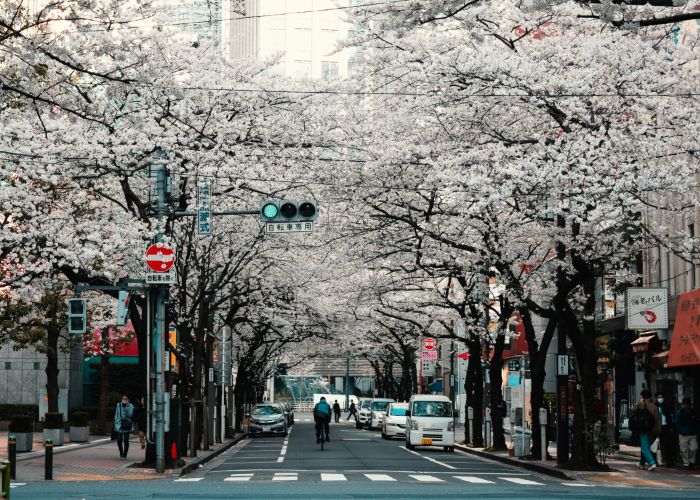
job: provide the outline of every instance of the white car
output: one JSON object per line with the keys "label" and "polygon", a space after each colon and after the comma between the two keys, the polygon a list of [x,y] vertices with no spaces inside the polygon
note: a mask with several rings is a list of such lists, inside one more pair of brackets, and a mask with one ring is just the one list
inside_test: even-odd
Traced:
{"label": "white car", "polygon": [[371,430],[376,429],[380,429],[382,426],[383,419],[385,415],[387,406],[395,401],[392,399],[378,398],[372,400],[370,407],[369,416],[367,423],[367,427]]}
{"label": "white car", "polygon": [[407,419],[406,415],[409,405],[408,403],[390,403],[387,408],[382,424],[382,438],[387,439],[396,436],[405,436]]}
{"label": "white car", "polygon": [[371,412],[370,407],[372,399],[361,399],[356,422],[356,428],[360,429],[365,426],[370,416]]}
{"label": "white car", "polygon": [[409,404],[405,442],[407,449],[412,450],[417,446],[442,446],[445,451],[453,452],[455,441],[454,414],[452,404],[449,398],[439,395],[412,395]]}

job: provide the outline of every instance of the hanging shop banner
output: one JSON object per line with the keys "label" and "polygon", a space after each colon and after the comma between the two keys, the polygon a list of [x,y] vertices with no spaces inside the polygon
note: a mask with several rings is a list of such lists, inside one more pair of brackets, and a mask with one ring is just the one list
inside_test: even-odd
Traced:
{"label": "hanging shop banner", "polygon": [[626,304],[626,328],[632,330],[668,329],[668,290],[665,288],[629,288],[625,290]]}
{"label": "hanging shop banner", "polygon": [[687,293],[680,294],[668,362],[668,367],[677,367],[700,366],[700,288]]}

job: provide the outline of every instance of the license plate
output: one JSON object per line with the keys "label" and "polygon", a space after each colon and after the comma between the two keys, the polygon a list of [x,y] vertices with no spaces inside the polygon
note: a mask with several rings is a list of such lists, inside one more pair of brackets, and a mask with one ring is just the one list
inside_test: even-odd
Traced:
{"label": "license plate", "polygon": [[421,445],[432,445],[432,439],[424,438],[422,439],[421,440]]}
{"label": "license plate", "polygon": [[268,426],[263,426],[263,432],[270,432],[270,427]]}

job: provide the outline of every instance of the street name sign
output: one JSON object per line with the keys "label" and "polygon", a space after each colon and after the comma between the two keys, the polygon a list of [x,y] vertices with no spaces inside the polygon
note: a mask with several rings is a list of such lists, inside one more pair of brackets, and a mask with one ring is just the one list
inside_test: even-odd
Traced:
{"label": "street name sign", "polygon": [[300,222],[267,222],[265,225],[265,232],[268,234],[285,233],[302,232],[306,232],[308,233],[313,232],[313,221],[302,221]]}
{"label": "street name sign", "polygon": [[211,182],[210,178],[198,183],[197,192],[197,205],[198,209],[197,214],[197,231],[198,235],[210,235],[213,233],[212,222],[211,195],[212,195]]}

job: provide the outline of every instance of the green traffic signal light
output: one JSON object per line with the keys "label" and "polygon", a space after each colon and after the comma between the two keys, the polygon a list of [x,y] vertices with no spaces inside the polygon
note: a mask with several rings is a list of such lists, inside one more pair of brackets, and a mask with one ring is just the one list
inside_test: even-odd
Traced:
{"label": "green traffic signal light", "polygon": [[274,220],[278,216],[279,210],[276,204],[272,203],[266,203],[262,209],[262,215],[264,219],[270,220]]}

